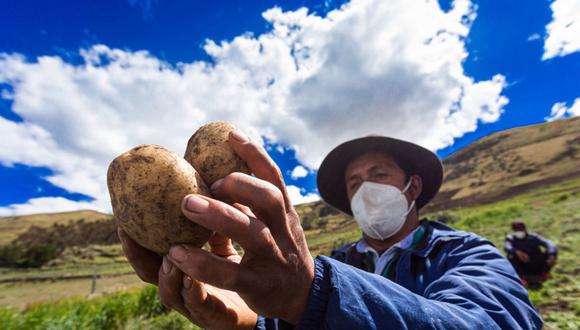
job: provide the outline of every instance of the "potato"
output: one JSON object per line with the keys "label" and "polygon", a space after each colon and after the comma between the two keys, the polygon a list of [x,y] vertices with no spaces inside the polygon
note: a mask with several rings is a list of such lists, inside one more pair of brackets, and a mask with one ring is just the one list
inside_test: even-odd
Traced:
{"label": "potato", "polygon": [[207,185],[210,186],[216,181],[224,177],[233,172],[242,172],[247,174],[251,173],[247,165],[233,150],[229,145],[228,138],[230,132],[236,130],[235,126],[229,123],[221,121],[206,124],[197,130],[188,141],[187,148],[184,157],[199,173]]}
{"label": "potato", "polygon": [[180,208],[181,200],[188,194],[194,193],[209,196],[209,189],[194,168],[187,162],[176,154],[162,147],[154,145],[140,145],[122,154],[113,160],[108,169],[107,180],[114,216],[119,226],[132,238],[139,244],[153,251],[163,255],[168,253],[170,246],[183,243],[190,244],[200,247],[210,238],[211,231],[192,222],[183,215]]}

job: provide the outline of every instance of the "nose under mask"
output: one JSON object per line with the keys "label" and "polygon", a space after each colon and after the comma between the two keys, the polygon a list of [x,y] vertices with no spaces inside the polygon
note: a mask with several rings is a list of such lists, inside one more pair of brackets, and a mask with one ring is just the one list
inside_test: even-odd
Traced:
{"label": "nose under mask", "polygon": [[410,187],[412,180],[411,178],[408,183],[402,191],[393,185],[383,184],[367,181],[363,182],[351,200],[351,207],[354,217],[362,231],[369,237],[376,239],[384,240],[391,237],[399,231],[403,226],[406,220],[407,216],[413,208],[415,204],[414,200],[409,204],[404,194]]}

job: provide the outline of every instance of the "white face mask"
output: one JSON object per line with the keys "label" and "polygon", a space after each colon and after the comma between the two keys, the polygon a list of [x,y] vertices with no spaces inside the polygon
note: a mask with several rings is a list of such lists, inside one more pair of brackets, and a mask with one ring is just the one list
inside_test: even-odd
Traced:
{"label": "white face mask", "polygon": [[411,179],[403,191],[396,187],[391,185],[372,182],[367,181],[363,182],[351,200],[351,207],[354,217],[362,231],[368,236],[375,239],[385,240],[398,232],[403,226],[409,213],[414,208],[415,200],[409,206],[404,193],[410,187]]}
{"label": "white face mask", "polygon": [[514,231],[513,234],[516,238],[521,239],[522,239],[526,237],[526,232],[522,231]]}

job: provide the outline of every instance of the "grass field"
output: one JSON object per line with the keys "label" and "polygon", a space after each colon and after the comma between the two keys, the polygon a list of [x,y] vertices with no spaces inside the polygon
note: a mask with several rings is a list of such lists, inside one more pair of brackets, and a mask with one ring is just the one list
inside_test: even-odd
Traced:
{"label": "grass field", "polygon": [[[422,215],[431,219],[446,218],[454,228],[473,232],[488,238],[501,250],[505,236],[510,230],[510,222],[517,220],[525,221],[530,229],[554,241],[560,248],[559,258],[550,280],[539,290],[530,291],[531,299],[539,309],[546,322],[546,329],[580,329],[580,265],[577,254],[580,249],[580,177],[489,204]],[[91,283],[90,279],[69,281],[37,282],[18,284],[0,284],[0,309],[0,324],[8,324],[7,329],[35,329],[74,329],[95,327],[87,324],[92,317],[102,329],[195,329],[186,320],[174,313],[169,313],[161,309],[154,313],[140,311],[138,302],[148,288],[135,288],[143,285],[133,274],[114,277],[105,277],[97,281],[97,297],[87,298]],[[359,238],[360,232],[352,219],[332,213],[320,217],[322,204],[308,204],[296,207],[304,219],[308,219],[306,234],[312,254],[329,254],[332,248]],[[0,270],[0,278],[35,276],[40,273],[58,275],[70,273],[81,273],[92,274],[95,267],[103,274],[112,274],[130,269],[122,257],[118,246],[110,246],[105,258],[96,253],[84,259],[69,251],[69,255],[52,267],[39,271]],[[148,291],[151,300],[155,301],[155,294]],[[96,252],[100,251],[101,247],[93,247]]]}

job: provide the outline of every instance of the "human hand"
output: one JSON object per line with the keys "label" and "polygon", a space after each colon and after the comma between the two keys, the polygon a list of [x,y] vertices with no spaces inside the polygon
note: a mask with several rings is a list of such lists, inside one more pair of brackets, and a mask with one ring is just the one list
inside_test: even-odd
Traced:
{"label": "human hand", "polygon": [[[143,281],[159,286],[159,294],[161,302],[167,307],[175,309],[194,323],[205,328],[218,329],[253,329],[257,321],[257,316],[235,292],[219,289],[192,279],[185,275],[166,258],[163,258],[139,245],[118,228],[118,232],[126,256],[136,273]],[[216,233],[209,241],[210,252],[218,256],[238,263],[241,258],[233,247],[230,239]]]}
{"label": "human hand", "polygon": [[[311,285],[314,278],[314,263],[307,246],[298,216],[292,205],[285,187],[280,170],[261,147],[242,136],[238,138],[235,134],[230,134],[230,144],[235,152],[247,163],[255,177],[239,173],[233,173],[212,185],[212,194],[216,199],[198,195],[190,195],[185,198],[182,204],[183,213],[192,221],[233,239],[244,248],[244,255],[239,263],[215,255],[199,248],[179,246],[172,247],[168,257],[181,271],[195,280],[227,290],[236,291],[255,312],[268,317],[276,317],[293,324],[298,324],[306,307]],[[251,211],[245,212],[228,204],[238,203],[247,206]]]}
{"label": "human hand", "polygon": [[515,252],[518,259],[524,263],[528,263],[529,261],[529,256],[524,252],[520,250],[516,250]]}
{"label": "human hand", "polygon": [[[176,310],[196,324],[207,329],[253,329],[257,321],[257,314],[251,310],[236,292],[221,289],[193,279],[182,273],[180,269],[174,266],[168,258],[164,256],[162,268],[159,272],[159,293],[161,302],[166,306]],[[236,263],[240,262],[241,258],[234,248],[230,239],[216,232],[209,240],[210,252],[217,257]],[[183,245],[184,249],[189,249],[192,247]]]}
{"label": "human hand", "polygon": [[547,265],[551,268],[555,265],[556,261],[556,257],[552,255],[550,255],[547,259],[546,261]]}

